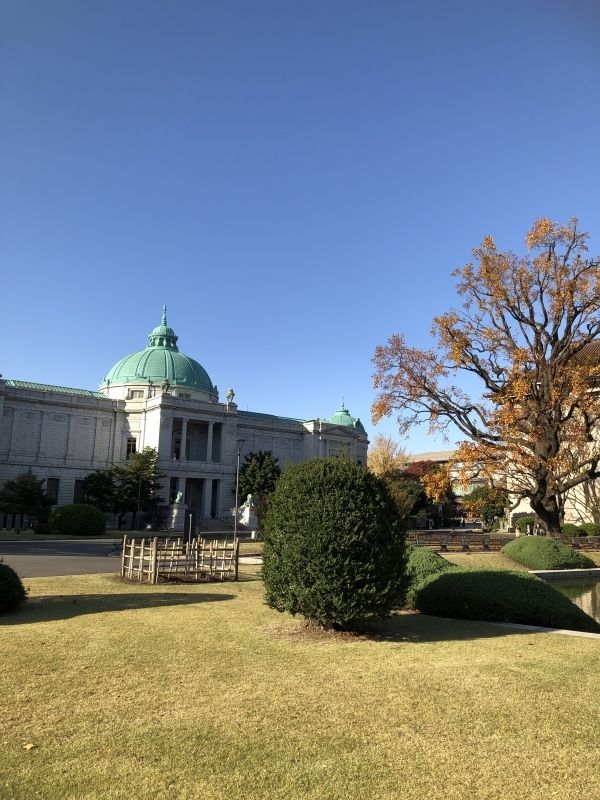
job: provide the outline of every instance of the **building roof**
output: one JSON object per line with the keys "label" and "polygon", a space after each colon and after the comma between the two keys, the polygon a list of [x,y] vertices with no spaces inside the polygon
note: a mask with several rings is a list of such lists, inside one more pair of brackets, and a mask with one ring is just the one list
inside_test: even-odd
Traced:
{"label": "building roof", "polygon": [[77,396],[93,397],[97,398],[106,399],[106,396],[100,392],[77,388],[60,386],[26,381],[10,379],[6,381],[6,385],[13,388],[28,389],[41,392],[49,392]]}
{"label": "building roof", "polygon": [[353,417],[345,406],[344,404],[344,400],[342,397],[340,407],[333,416],[325,420],[326,423],[341,426],[346,426],[353,427],[364,432],[364,428],[359,418]]}
{"label": "building roof", "polygon": [[150,332],[147,346],[143,349],[120,359],[112,368],[102,382],[101,387],[127,384],[152,383],[161,384],[167,380],[170,384],[182,387],[201,390],[216,395],[217,391],[205,369],[194,359],[180,352],[177,343],[178,338],[172,328],[168,327],[165,306],[163,312],[161,323]]}
{"label": "building roof", "polygon": [[407,461],[410,463],[429,461],[433,462],[446,463],[455,455],[456,450],[446,450],[442,451],[433,451],[417,454],[412,454],[407,456]]}
{"label": "building roof", "polygon": [[244,417],[244,416],[271,421],[278,421],[299,423],[304,424],[306,420],[298,418],[292,418],[260,412],[246,411],[238,410],[238,415]]}

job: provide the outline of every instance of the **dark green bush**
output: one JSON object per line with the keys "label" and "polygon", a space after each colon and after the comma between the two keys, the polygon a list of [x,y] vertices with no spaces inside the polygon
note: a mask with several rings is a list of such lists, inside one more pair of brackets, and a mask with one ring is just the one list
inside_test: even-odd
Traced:
{"label": "dark green bush", "polygon": [[537,536],[539,537],[519,537],[509,542],[502,547],[502,551],[513,560],[532,569],[547,570],[569,569],[595,567],[595,563],[586,556],[557,541]]}
{"label": "dark green bush", "polygon": [[22,583],[16,572],[6,564],[0,563],[0,614],[12,611],[18,609],[24,601],[26,597],[26,593]]}
{"label": "dark green bush", "polygon": [[452,570],[427,578],[416,591],[416,608],[423,613],[446,617],[487,621],[507,622],[590,632],[600,632],[600,625],[564,596],[542,580],[532,575],[501,570]]}
{"label": "dark green bush", "polygon": [[405,591],[405,544],[396,507],[384,481],[363,467],[342,459],[316,459],[288,467],[281,476],[270,499],[263,526],[263,577],[268,605],[279,610],[301,615],[324,626],[345,629],[356,628],[359,624],[384,617],[393,609],[402,605]]}
{"label": "dark green bush", "polygon": [[578,525],[571,523],[564,523],[561,528],[564,535],[568,537],[576,537],[582,534]]}
{"label": "dark green bush", "polygon": [[36,534],[46,534],[46,535],[51,533],[50,525],[45,522],[35,522],[33,529]]}
{"label": "dark green bush", "polygon": [[584,535],[595,536],[599,535],[600,527],[596,523],[592,522],[586,522],[579,525],[580,535]]}
{"label": "dark green bush", "polygon": [[457,569],[452,564],[435,552],[425,547],[417,547],[409,544],[407,547],[407,564],[406,568],[407,588],[407,592],[405,604],[405,608],[415,608],[415,592],[423,581],[430,576],[452,569]]}
{"label": "dark green bush", "polygon": [[53,510],[49,519],[50,528],[52,533],[67,535],[90,536],[96,536],[105,532],[105,516],[98,508],[85,504],[74,504],[57,507]]}
{"label": "dark green bush", "polygon": [[528,523],[532,528],[535,523],[535,515],[524,515],[515,520],[516,529],[517,528],[521,534],[525,534]]}

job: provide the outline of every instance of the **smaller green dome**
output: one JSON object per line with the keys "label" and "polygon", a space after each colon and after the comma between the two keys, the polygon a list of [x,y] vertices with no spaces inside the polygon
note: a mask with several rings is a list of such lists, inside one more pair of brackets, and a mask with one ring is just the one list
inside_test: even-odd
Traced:
{"label": "smaller green dome", "polygon": [[342,397],[340,407],[336,413],[331,417],[325,420],[329,424],[352,427],[364,432],[364,428],[359,418],[353,417],[345,406],[343,398]]}

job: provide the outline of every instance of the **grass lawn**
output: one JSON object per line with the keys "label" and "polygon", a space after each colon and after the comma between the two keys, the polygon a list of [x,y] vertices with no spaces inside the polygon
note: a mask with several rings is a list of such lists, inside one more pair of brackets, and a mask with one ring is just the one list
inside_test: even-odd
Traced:
{"label": "grass lawn", "polygon": [[599,639],[515,632],[485,624],[403,615],[393,618],[376,637],[356,637],[307,631],[301,622],[268,609],[262,602],[262,583],[255,578],[232,584],[151,587],[125,583],[109,575],[29,579],[30,600],[20,612],[0,618],[1,685],[0,700],[0,797],[4,800],[141,800],[237,800],[290,800],[418,798],[505,799],[590,798],[597,796],[597,766],[600,755]]}

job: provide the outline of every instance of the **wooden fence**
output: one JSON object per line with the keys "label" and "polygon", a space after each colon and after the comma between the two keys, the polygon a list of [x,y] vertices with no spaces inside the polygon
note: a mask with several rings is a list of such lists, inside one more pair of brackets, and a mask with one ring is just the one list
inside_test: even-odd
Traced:
{"label": "wooden fence", "polygon": [[182,538],[168,537],[136,538],[124,536],[120,577],[153,584],[172,581],[192,582],[238,580],[239,540],[235,539],[209,540],[198,537],[193,538],[191,542],[186,542]]}

